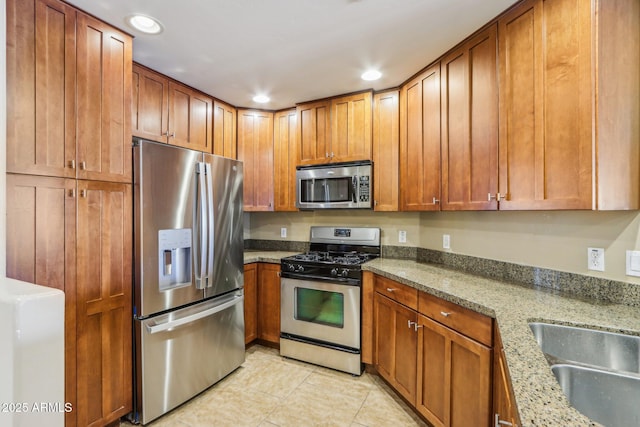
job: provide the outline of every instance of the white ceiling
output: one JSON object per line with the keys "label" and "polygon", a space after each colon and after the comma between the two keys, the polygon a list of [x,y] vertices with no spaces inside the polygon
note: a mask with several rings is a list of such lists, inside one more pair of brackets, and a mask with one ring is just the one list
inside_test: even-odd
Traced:
{"label": "white ceiling", "polygon": [[[516,0],[66,0],[70,3],[135,36],[133,54],[135,61],[238,107],[262,108],[274,110],[292,107],[297,103],[371,88],[378,90],[397,86],[510,6]],[[164,32],[153,37],[139,33],[125,25],[125,17],[136,12],[155,17],[164,25]],[[368,68],[379,68],[384,77],[375,82],[364,82],[358,76]],[[272,98],[268,104],[255,104],[251,98],[258,93],[265,93]]]}

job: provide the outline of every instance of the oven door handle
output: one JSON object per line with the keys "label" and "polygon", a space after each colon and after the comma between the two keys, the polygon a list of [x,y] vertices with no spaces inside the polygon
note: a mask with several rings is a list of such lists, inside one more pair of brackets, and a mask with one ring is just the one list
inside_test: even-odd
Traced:
{"label": "oven door handle", "polygon": [[310,281],[317,281],[329,283],[333,283],[347,285],[359,286],[361,282],[357,279],[344,278],[334,277],[330,277],[314,275],[300,275],[293,273],[285,272],[281,272],[281,277],[295,280]]}

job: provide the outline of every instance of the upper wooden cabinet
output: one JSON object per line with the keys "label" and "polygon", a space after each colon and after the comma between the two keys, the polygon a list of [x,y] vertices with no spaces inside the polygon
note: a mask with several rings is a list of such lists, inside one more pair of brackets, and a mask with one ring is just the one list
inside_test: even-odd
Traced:
{"label": "upper wooden cabinet", "polygon": [[209,153],[213,153],[213,116],[214,102],[212,97],[139,65],[134,63],[133,73],[134,77],[132,117],[133,123],[133,135],[143,138]]}
{"label": "upper wooden cabinet", "polygon": [[440,210],[440,153],[441,125],[440,64],[436,63],[401,87],[400,94],[400,209],[406,211]]}
{"label": "upper wooden cabinet", "polygon": [[331,162],[338,162],[371,159],[372,145],[372,91],[354,94],[331,99],[331,142],[328,150]]}
{"label": "upper wooden cabinet", "polygon": [[300,148],[300,164],[315,164],[372,159],[372,91],[358,93],[320,101],[298,104],[296,108],[298,116],[298,144]]}
{"label": "upper wooden cabinet", "polygon": [[7,4],[7,170],[11,172],[62,177],[124,182],[131,182],[131,83],[132,41],[131,37],[61,2],[53,0],[18,1],[9,0]]}
{"label": "upper wooden cabinet", "polygon": [[296,137],[296,126],[297,116],[295,108],[290,110],[281,111],[274,113],[274,205],[276,211],[297,211],[295,204],[296,200],[296,166],[298,163],[298,149]]}
{"label": "upper wooden cabinet", "polygon": [[494,24],[473,37],[441,59],[442,131],[441,139],[442,159],[442,187],[441,210],[474,210],[497,209],[496,194],[498,190],[498,93],[497,70],[497,25]]}
{"label": "upper wooden cabinet", "polygon": [[263,111],[238,109],[238,160],[244,161],[244,184],[243,188],[244,196],[244,210],[248,212],[255,211],[273,211],[274,181],[273,156],[274,152],[273,137],[273,113]]}
{"label": "upper wooden cabinet", "polygon": [[134,135],[142,138],[159,142],[167,142],[168,132],[168,99],[169,95],[168,86],[169,79],[165,76],[134,63],[133,68],[133,82],[132,87],[133,91],[132,102],[132,127]]}
{"label": "upper wooden cabinet", "polygon": [[374,169],[374,211],[398,211],[399,203],[399,110],[399,90],[393,90],[374,94],[373,100],[373,145],[372,149]]}
{"label": "upper wooden cabinet", "polygon": [[500,174],[500,209],[638,209],[640,205],[640,103],[637,95],[640,89],[640,53],[637,48],[639,38],[640,4],[635,0],[597,2],[592,10],[592,2],[576,0],[530,0],[522,3],[499,19],[500,97]]}
{"label": "upper wooden cabinet", "polygon": [[329,100],[313,102],[296,105],[297,114],[297,139],[299,148],[300,160],[300,164],[326,163],[330,161],[330,153],[329,148],[331,144],[331,104]]}
{"label": "upper wooden cabinet", "polygon": [[213,111],[213,154],[225,157],[237,159],[237,141],[236,137],[237,117],[237,111],[235,107],[218,100],[214,100]]}

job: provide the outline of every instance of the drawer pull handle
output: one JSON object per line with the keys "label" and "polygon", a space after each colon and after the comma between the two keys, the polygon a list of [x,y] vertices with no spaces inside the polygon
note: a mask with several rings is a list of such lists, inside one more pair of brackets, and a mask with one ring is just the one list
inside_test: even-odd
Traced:
{"label": "drawer pull handle", "polygon": [[452,313],[448,312],[441,311],[440,314],[445,317],[451,316],[449,315]]}
{"label": "drawer pull handle", "polygon": [[397,289],[391,288],[386,288],[386,291],[389,292],[393,292]]}

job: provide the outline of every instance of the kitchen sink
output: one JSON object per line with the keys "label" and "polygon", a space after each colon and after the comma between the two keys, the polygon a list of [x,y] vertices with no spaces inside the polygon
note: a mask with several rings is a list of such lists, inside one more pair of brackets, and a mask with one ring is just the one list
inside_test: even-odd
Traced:
{"label": "kitchen sink", "polygon": [[539,345],[544,353],[552,358],[559,359],[559,362],[576,362],[618,371],[640,374],[640,337],[576,327],[567,326],[536,322],[529,325]]}
{"label": "kitchen sink", "polygon": [[640,426],[640,376],[625,374],[569,364],[552,365],[551,369],[572,406],[591,419],[609,427]]}

